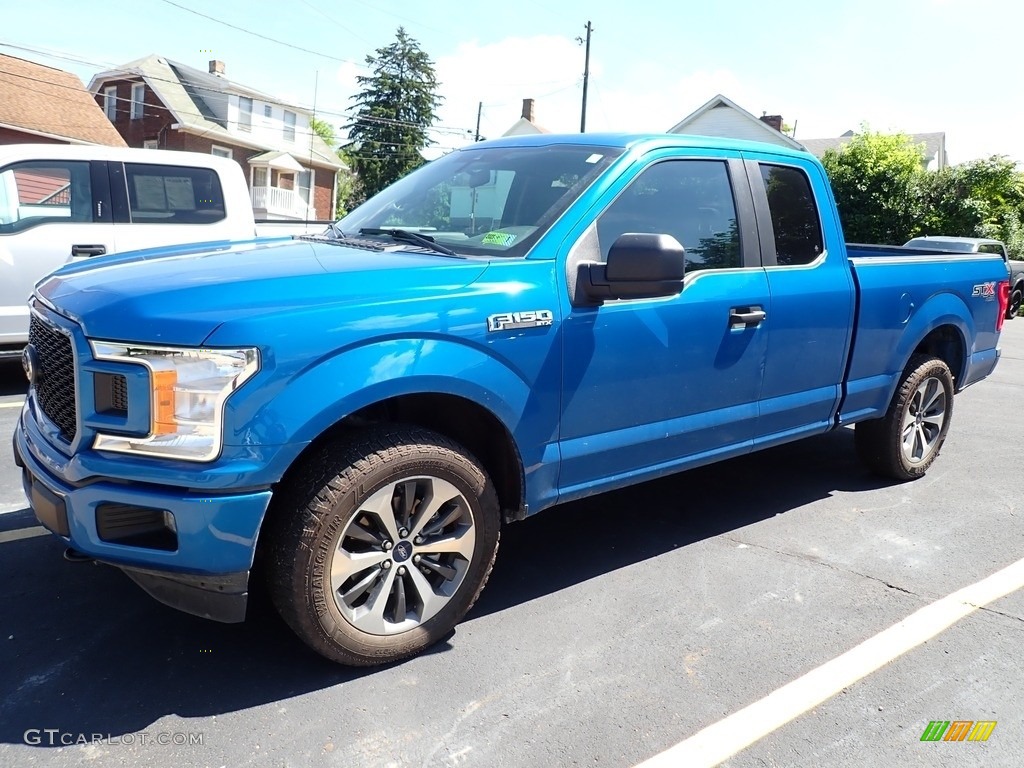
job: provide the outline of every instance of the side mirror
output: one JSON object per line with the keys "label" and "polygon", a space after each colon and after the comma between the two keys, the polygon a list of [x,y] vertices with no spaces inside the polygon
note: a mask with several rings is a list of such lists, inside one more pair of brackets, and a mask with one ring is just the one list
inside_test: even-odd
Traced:
{"label": "side mirror", "polygon": [[643,233],[624,233],[610,247],[607,263],[587,262],[580,264],[577,278],[583,293],[594,303],[612,299],[635,299],[670,296],[681,293],[685,268],[685,251],[683,246],[671,235]]}

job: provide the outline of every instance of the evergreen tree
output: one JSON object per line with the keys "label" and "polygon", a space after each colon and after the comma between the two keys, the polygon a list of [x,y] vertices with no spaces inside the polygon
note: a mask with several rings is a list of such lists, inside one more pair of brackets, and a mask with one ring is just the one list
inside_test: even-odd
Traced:
{"label": "evergreen tree", "polygon": [[400,26],[394,42],[365,59],[372,70],[372,75],[356,78],[362,91],[352,98],[358,108],[355,120],[347,126],[349,143],[346,147],[365,196],[371,196],[424,163],[420,150],[431,144],[427,131],[436,119],[436,111],[442,99],[437,93],[438,85],[431,60],[415,40]]}

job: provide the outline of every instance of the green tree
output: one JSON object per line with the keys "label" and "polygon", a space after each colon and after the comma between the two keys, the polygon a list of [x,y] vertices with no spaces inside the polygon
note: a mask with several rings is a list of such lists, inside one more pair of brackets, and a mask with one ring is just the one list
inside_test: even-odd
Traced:
{"label": "green tree", "polygon": [[1005,242],[1011,255],[1024,258],[1024,233],[1021,226],[1021,220],[1024,213],[1024,175],[1017,170],[1014,162],[1003,156],[993,156],[987,159],[975,160],[927,174],[921,180],[920,188],[921,216],[921,234],[994,238]]}
{"label": "green tree", "polygon": [[318,118],[314,117],[310,119],[310,129],[317,135],[319,135],[328,146],[333,148],[337,142],[334,127],[327,122]]}
{"label": "green tree", "polygon": [[427,132],[436,120],[436,111],[443,99],[437,94],[438,86],[432,62],[415,40],[400,26],[394,42],[365,58],[373,74],[356,78],[362,90],[353,98],[358,110],[353,122],[347,126],[349,143],[346,147],[366,196],[371,196],[422,164],[421,150],[431,144]]}
{"label": "green tree", "polygon": [[335,205],[335,216],[340,219],[366,199],[361,182],[355,171],[355,161],[346,149],[340,148],[336,153],[340,160],[346,165],[345,169],[339,171],[337,199]]}
{"label": "green tree", "polygon": [[919,181],[924,172],[922,146],[914,145],[907,134],[883,134],[870,131],[866,126],[839,150],[827,150],[822,160],[832,184],[847,241],[901,244],[915,234],[919,225]]}

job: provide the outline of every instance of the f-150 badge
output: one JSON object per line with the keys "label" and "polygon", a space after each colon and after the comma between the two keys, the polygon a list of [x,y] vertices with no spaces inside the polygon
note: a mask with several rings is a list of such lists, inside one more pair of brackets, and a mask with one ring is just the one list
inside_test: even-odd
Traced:
{"label": "f-150 badge", "polygon": [[549,310],[533,310],[527,311],[501,313],[490,315],[487,320],[488,332],[547,326],[553,325],[553,312]]}

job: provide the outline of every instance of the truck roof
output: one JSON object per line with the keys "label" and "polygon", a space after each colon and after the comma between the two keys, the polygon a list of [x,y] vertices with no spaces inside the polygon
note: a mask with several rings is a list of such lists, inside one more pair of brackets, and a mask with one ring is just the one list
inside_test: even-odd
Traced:
{"label": "truck roof", "polygon": [[20,143],[18,144],[0,145],[0,165],[10,162],[29,160],[56,160],[111,161],[173,165],[185,164],[218,169],[224,172],[235,173],[239,163],[231,159],[199,152],[91,145],[67,145]]}
{"label": "truck roof", "polygon": [[476,147],[519,146],[544,146],[567,144],[624,149],[632,149],[643,146],[646,150],[664,147],[683,147],[756,151],[804,158],[813,157],[810,153],[773,144],[736,139],[680,134],[591,133],[545,134],[503,137],[467,146],[463,150],[470,150]]}

